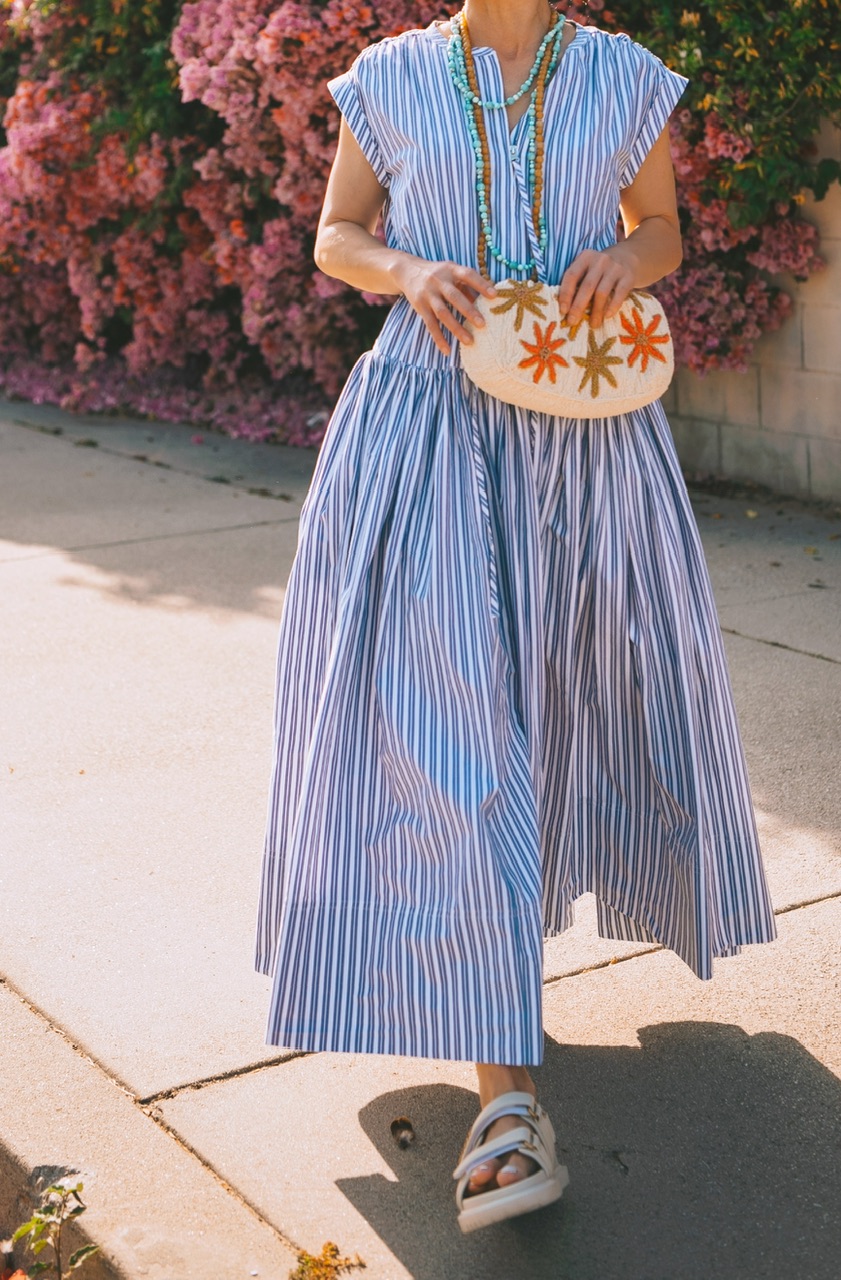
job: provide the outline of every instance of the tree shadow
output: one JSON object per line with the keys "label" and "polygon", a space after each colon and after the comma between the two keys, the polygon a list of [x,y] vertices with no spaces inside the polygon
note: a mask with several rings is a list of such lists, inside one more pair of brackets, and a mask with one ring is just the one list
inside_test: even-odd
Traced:
{"label": "tree shadow", "polygon": [[[560,1204],[463,1237],[457,1227],[451,1175],[459,1145],[477,1111],[475,1095],[463,1089],[437,1085],[396,1091],[376,1098],[360,1112],[360,1124],[397,1174],[397,1182],[378,1176],[338,1180],[337,1185],[416,1280],[473,1280],[483,1275],[536,1280],[711,1280],[838,1280],[841,1251],[841,1082],[792,1038],[770,1032],[752,1036],[731,1024],[665,1023],[639,1030],[639,1047],[562,1045],[548,1039],[537,1086],[558,1133],[559,1157],[569,1168],[571,1182]],[[417,1139],[402,1151],[390,1134],[391,1119],[402,1113],[411,1118]]]}

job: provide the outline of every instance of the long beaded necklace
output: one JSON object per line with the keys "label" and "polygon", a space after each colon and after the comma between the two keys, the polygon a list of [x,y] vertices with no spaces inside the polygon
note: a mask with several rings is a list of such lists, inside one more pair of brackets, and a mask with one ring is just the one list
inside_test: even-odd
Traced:
{"label": "long beaded necklace", "polygon": [[490,216],[490,152],[483,114],[484,109],[503,109],[531,90],[531,98],[528,110],[528,173],[532,207],[532,219],[541,254],[545,253],[549,237],[542,206],[544,141],[543,136],[543,101],[546,84],[558,61],[565,18],[554,9],[552,24],[540,44],[530,71],[519,89],[500,102],[481,98],[465,13],[462,9],[450,21],[452,35],[448,47],[448,62],[453,83],[460,94],[465,111],[475,160],[476,187],[480,226],[477,249],[479,271],[487,278],[487,252],[511,270],[531,272],[536,280],[537,262],[533,258],[526,262],[509,259],[494,242]]}

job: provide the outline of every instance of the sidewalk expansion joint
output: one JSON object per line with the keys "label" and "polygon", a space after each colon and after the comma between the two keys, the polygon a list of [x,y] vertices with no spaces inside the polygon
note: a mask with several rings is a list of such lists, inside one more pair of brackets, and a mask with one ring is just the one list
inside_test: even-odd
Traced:
{"label": "sidewalk expansion joint", "polygon": [[287,1236],[250,1201],[248,1197],[228,1182],[222,1174],[199,1152],[188,1143],[164,1118],[155,1106],[147,1106],[123,1081],[92,1054],[77,1043],[60,1024],[56,1023],[46,1012],[22,993],[19,988],[4,975],[0,975],[0,987],[4,987],[18,999],[43,1025],[45,1029],[58,1035],[74,1053],[87,1062],[110,1084],[120,1090],[145,1117],[166,1133],[171,1140],[191,1156],[208,1172],[224,1191],[241,1204],[272,1232],[279,1242],[293,1254],[297,1255],[302,1247]]}
{"label": "sidewalk expansion joint", "polygon": [[841,890],[839,890],[799,902],[790,904],[775,911],[775,916],[781,916],[802,909],[841,898]]}
{"label": "sidewalk expansion joint", "polygon": [[100,453],[108,456],[142,464],[211,483],[221,484],[250,495],[286,502],[294,502],[294,497],[286,493],[273,493],[266,486],[250,485],[222,475],[207,476],[203,471],[198,471],[140,452],[116,449],[104,444],[98,439],[80,434],[72,434],[60,428],[56,430],[18,418],[10,420],[11,424],[42,435],[51,436],[75,447],[84,446],[94,448]]}
{"label": "sidewalk expansion joint", "polygon": [[[666,949],[663,945],[657,944],[624,956],[617,956],[558,975],[544,979],[542,986],[547,987],[571,978],[598,971],[606,968],[633,961]],[[774,910],[775,918],[803,909],[841,898],[841,890],[831,892],[795,903]]]}
{"label": "sidewalk expansion joint", "polygon": [[100,550],[184,538],[189,538],[290,524],[298,521],[298,515],[271,520],[254,521],[223,526],[146,535],[132,538],[101,542],[43,548],[29,555],[4,558],[0,557],[0,564],[17,564],[22,562],[81,552]]}
{"label": "sidewalk expansion joint", "polygon": [[786,644],[782,642],[740,632],[733,628],[721,626],[721,629],[724,633],[788,651],[794,653],[825,661],[837,665],[841,665],[839,659],[821,653],[817,653]]}
{"label": "sidewalk expansion joint", "polygon": [[269,1069],[303,1057],[311,1056],[311,1051],[291,1050],[284,1054],[260,1061],[246,1064],[226,1071],[173,1086],[137,1100],[138,1104],[145,1108],[163,1100],[170,1100],[185,1092],[200,1090],[211,1085]]}

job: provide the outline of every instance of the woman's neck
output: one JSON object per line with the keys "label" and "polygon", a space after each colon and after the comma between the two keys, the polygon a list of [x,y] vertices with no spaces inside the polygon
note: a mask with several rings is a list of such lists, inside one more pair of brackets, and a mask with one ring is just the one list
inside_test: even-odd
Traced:
{"label": "woman's neck", "polygon": [[471,42],[475,46],[492,46],[503,59],[513,62],[534,57],[535,50],[549,29],[552,13],[549,0],[464,0],[463,8],[469,29]]}

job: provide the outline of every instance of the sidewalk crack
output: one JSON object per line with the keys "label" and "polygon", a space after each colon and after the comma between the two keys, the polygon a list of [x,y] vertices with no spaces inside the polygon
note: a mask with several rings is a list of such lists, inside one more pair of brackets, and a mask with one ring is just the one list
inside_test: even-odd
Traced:
{"label": "sidewalk crack", "polygon": [[841,665],[841,660],[821,653],[817,653],[786,644],[782,642],[740,632],[733,628],[721,626],[722,632],[759,643],[778,648],[794,653],[825,661],[835,665]]}

